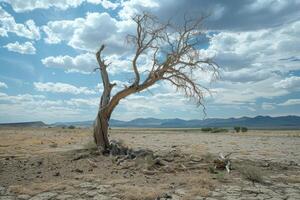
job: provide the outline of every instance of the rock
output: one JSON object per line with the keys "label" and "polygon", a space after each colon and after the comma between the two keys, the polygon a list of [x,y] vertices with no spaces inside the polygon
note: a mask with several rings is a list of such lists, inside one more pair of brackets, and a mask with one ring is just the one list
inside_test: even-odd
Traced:
{"label": "rock", "polygon": [[31,198],[29,199],[32,200],[48,200],[58,195],[56,194],[58,193],[52,192],[46,192],[38,194]]}
{"label": "rock", "polygon": [[28,195],[22,194],[24,195],[18,195],[17,198],[19,200],[27,200],[31,197]]}
{"label": "rock", "polygon": [[78,173],[83,173],[83,170],[76,168],[74,171]]}

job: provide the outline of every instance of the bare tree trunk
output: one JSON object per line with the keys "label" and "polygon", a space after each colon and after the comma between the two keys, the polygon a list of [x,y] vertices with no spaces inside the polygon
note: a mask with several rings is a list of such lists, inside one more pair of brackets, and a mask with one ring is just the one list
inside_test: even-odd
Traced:
{"label": "bare tree trunk", "polygon": [[105,61],[101,59],[101,53],[105,47],[103,44],[98,51],[97,50],[96,56],[99,66],[99,68],[95,68],[100,70],[102,80],[104,89],[101,98],[99,106],[99,110],[94,124],[94,139],[96,144],[98,148],[101,148],[103,152],[109,151],[110,145],[108,137],[108,120],[109,122],[111,112],[107,112],[107,108],[109,104],[110,100],[111,91],[112,89],[116,84],[111,84],[109,80],[108,74],[106,69],[108,66],[105,62]]}
{"label": "bare tree trunk", "polygon": [[108,150],[110,146],[108,136],[108,123],[109,119],[108,118],[103,112],[99,111],[96,118],[94,126],[94,139],[96,144],[98,148],[101,147],[103,151],[107,151]]}

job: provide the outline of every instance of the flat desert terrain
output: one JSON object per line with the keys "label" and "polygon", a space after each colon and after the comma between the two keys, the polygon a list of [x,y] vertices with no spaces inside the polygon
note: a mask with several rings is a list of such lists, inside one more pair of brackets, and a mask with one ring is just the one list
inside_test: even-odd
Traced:
{"label": "flat desert terrain", "polygon": [[[130,148],[143,151],[151,150],[155,156],[143,156],[133,159],[129,159],[122,156],[105,156],[98,153],[92,142],[92,130],[79,128],[73,129],[51,128],[0,128],[0,200],[26,199],[35,200],[48,200],[53,199],[64,200],[68,199],[123,200],[161,200],[174,199],[194,200],[259,199],[278,199],[293,200],[300,199],[300,131],[251,130],[245,133],[205,133],[197,129],[123,129],[111,128],[110,133],[110,138],[119,141]],[[215,169],[215,161],[220,153],[225,155],[230,153],[231,171]]]}

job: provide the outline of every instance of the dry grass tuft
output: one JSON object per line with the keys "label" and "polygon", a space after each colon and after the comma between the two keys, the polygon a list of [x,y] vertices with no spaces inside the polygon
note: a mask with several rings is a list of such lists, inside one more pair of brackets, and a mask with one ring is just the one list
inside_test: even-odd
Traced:
{"label": "dry grass tuft", "polygon": [[242,176],[248,180],[253,181],[251,182],[263,183],[264,179],[263,181],[263,176],[260,168],[254,166],[246,165],[242,165],[244,166],[240,166],[238,169],[242,175]]}
{"label": "dry grass tuft", "polygon": [[216,184],[216,183],[212,178],[210,175],[210,174],[205,171],[203,171],[197,176],[191,174],[190,176],[187,176],[186,180],[188,184],[189,185],[193,185],[199,187],[206,188],[210,190],[213,190],[215,188]]}
{"label": "dry grass tuft", "polygon": [[92,150],[97,149],[97,147],[94,141],[90,140],[88,142],[83,145],[83,148],[88,150]]}
{"label": "dry grass tuft", "polygon": [[202,171],[196,176],[192,174],[185,176],[185,178],[181,181],[185,181],[186,185],[190,186],[188,187],[190,188],[186,191],[186,195],[182,198],[185,200],[188,200],[193,199],[197,196],[206,197],[209,195],[210,191],[212,191],[215,189],[217,182],[214,180],[212,178],[209,173],[206,172],[206,171]]}

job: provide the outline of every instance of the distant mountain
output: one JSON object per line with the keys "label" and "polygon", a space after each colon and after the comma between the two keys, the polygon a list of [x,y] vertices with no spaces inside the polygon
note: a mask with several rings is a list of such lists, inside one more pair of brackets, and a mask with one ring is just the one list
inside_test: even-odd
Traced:
{"label": "distant mountain", "polygon": [[44,122],[40,121],[35,121],[33,122],[26,122],[10,123],[0,123],[0,127],[42,127],[47,126]]}
{"label": "distant mountain", "polygon": [[[202,120],[185,120],[176,118],[172,119],[143,118],[139,118],[132,120],[128,121],[124,121],[112,119],[109,121],[111,127],[127,127],[150,128],[190,128],[213,127],[226,127],[243,126],[254,129],[300,129],[300,116],[282,116],[278,117],[262,116],[257,116],[252,118],[251,117],[231,118],[226,119],[218,118],[210,118]],[[24,122],[18,123],[0,124],[0,127],[14,126],[15,127],[41,127],[45,126],[64,127],[72,125],[78,127],[90,127],[93,125],[93,121],[66,122],[58,122],[53,124],[47,125],[40,121],[36,122]]]}
{"label": "distant mountain", "polygon": [[110,127],[128,127],[163,128],[189,128],[212,127],[226,127],[243,126],[260,129],[300,129],[300,117],[296,116],[283,116],[279,117],[261,116],[251,118],[250,117],[232,118],[225,119],[219,118],[210,118],[202,120],[185,120],[176,118],[174,119],[167,119],[145,118],[139,118],[129,121],[125,121],[113,120],[110,121]]}
{"label": "distant mountain", "polygon": [[89,127],[93,125],[93,121],[79,121],[77,122],[58,122],[51,124],[50,125],[50,126],[61,127],[71,126],[72,124],[72,126],[83,127]]}
{"label": "distant mountain", "polygon": [[181,123],[175,122],[177,123],[174,123],[170,120],[169,122],[165,123],[162,124],[163,127],[188,127],[192,128],[201,127],[227,127],[242,126],[254,128],[273,129],[299,129],[300,127],[300,117],[298,116],[283,116],[279,117],[261,116],[257,116],[253,118],[248,117],[236,118],[221,119],[219,118],[212,118],[201,120],[188,120]]}
{"label": "distant mountain", "polygon": [[[210,118],[202,120],[185,120],[176,118],[172,119],[143,118],[139,118],[132,120],[128,121],[124,121],[111,119],[109,123],[111,127],[128,127],[151,128],[190,128],[213,127],[226,127],[243,126],[251,128],[262,129],[300,129],[300,116],[283,116],[279,117],[261,116],[257,116],[252,118],[249,117],[233,118],[224,119],[220,118]],[[52,125],[57,126],[67,126],[72,125],[76,126],[89,127],[93,125],[93,121],[85,121],[83,122],[78,122],[56,123]]]}

